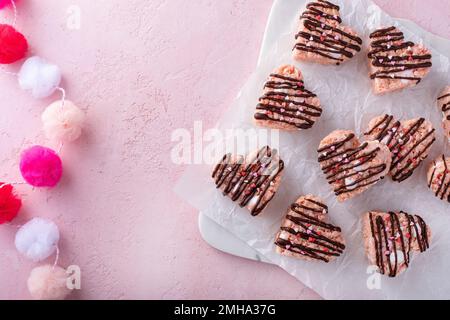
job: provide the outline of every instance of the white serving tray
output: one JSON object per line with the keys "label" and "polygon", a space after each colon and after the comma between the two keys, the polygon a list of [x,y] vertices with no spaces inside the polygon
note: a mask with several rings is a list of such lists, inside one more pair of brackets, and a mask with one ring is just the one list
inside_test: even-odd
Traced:
{"label": "white serving tray", "polygon": [[[198,222],[201,235],[208,244],[217,249],[230,254],[258,261],[270,263],[267,259],[234,235],[222,227],[205,215],[199,212]],[[277,29],[272,27],[273,23],[283,18],[283,0],[275,0],[271,9],[265,31],[263,40],[257,65],[258,65],[269,49],[277,37]],[[418,36],[430,43],[437,50],[443,52],[450,52],[450,40],[433,34],[423,29],[413,22],[405,19],[396,19],[410,30],[415,32]]]}

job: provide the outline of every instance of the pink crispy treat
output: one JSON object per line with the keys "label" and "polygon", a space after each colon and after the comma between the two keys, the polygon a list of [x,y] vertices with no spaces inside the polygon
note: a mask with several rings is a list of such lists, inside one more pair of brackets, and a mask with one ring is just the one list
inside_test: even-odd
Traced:
{"label": "pink crispy treat", "polygon": [[443,118],[442,123],[443,130],[449,144],[450,144],[450,86],[446,86],[443,91],[439,94],[437,101],[438,105],[439,108],[442,113]]}
{"label": "pink crispy treat", "polygon": [[431,163],[428,169],[427,176],[428,187],[431,189],[435,196],[444,201],[450,202],[450,157],[446,157],[443,155],[441,155]]}
{"label": "pink crispy treat", "polygon": [[367,190],[381,179],[388,174],[391,163],[391,153],[387,146],[377,141],[370,141],[361,143],[353,131],[347,130],[336,130],[331,133],[321,141],[318,150],[319,155],[318,160],[325,175],[335,194],[340,202],[345,201]]}
{"label": "pink crispy treat", "polygon": [[298,32],[295,37],[296,41],[293,51],[293,58],[300,61],[308,61],[323,64],[334,64],[338,65],[351,59],[355,54],[361,50],[362,40],[354,30],[347,26],[341,25],[341,20],[338,6],[328,1],[319,0],[308,3],[305,10],[300,17]]}
{"label": "pink crispy treat", "polygon": [[430,229],[422,218],[417,215],[411,215],[403,211],[397,212],[389,212],[371,211],[364,214],[362,221],[362,232],[366,254],[370,263],[378,268],[379,273],[394,277],[406,270],[410,263],[413,252],[425,252],[429,247],[431,239],[431,233]]}
{"label": "pink crispy treat", "polygon": [[405,41],[403,33],[397,27],[393,27],[381,28],[371,33],[370,37],[371,41],[368,55],[369,59],[370,77],[373,81],[373,90],[376,95],[399,90],[417,85],[429,72],[432,65],[431,58],[432,60],[431,52],[426,48],[421,45],[418,45],[410,41]]}
{"label": "pink crispy treat", "polygon": [[264,86],[264,93],[260,98],[254,116],[254,121],[256,125],[275,129],[288,130],[295,130],[308,129],[312,127],[317,119],[321,116],[322,111],[318,97],[312,92],[305,88],[302,73],[295,67],[291,65],[283,65],[272,72],[269,77]]}
{"label": "pink crispy treat", "polygon": [[329,223],[328,212],[328,208],[320,198],[312,195],[306,195],[298,198],[289,208],[281,224],[280,229],[275,238],[276,252],[282,255],[292,257],[313,261],[318,261],[329,262],[340,256],[345,251],[345,243],[340,228]]}
{"label": "pink crispy treat", "polygon": [[245,157],[226,154],[213,170],[212,176],[218,189],[222,190],[224,196],[228,196],[242,207],[246,207],[253,216],[260,214],[272,199],[280,185],[284,167],[284,163],[279,157],[277,150],[265,146],[259,150],[250,154]]}
{"label": "pink crispy treat", "polygon": [[368,129],[364,135],[367,140],[377,140],[387,145],[392,153],[392,163],[390,171],[391,178],[395,181],[401,182],[410,177],[413,173],[427,157],[430,151],[431,147],[435,141],[435,130],[431,122],[422,118],[418,118],[401,121],[395,120],[393,116],[385,114],[374,118],[369,122]]}

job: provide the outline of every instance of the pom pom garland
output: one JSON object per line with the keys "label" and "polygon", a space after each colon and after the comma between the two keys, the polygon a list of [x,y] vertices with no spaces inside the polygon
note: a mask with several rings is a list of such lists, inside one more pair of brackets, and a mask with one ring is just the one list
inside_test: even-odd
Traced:
{"label": "pom pom garland", "polygon": [[34,268],[31,272],[27,282],[28,289],[33,299],[40,300],[64,300],[71,292],[67,285],[67,277],[66,270],[58,266],[45,265]]}
{"label": "pom pom garland", "polygon": [[62,101],[56,101],[46,108],[41,117],[43,123],[44,131],[48,139],[63,142],[71,142],[79,138],[81,134],[83,123],[85,119],[85,113],[70,101],[66,100],[66,101],[60,100]]}
{"label": "pom pom garland", "polygon": [[[47,98],[57,90],[62,91],[62,100],[56,102],[49,106],[42,116],[45,134],[51,139],[57,140],[62,143],[72,141],[80,137],[82,124],[84,120],[84,113],[71,102],[65,100],[65,90],[60,87],[61,77],[61,72],[58,66],[49,63],[35,55],[24,62],[18,74],[4,70],[6,74],[17,75],[19,86],[24,90],[28,91],[36,98]],[[66,271],[57,265],[59,256],[58,243],[60,237],[58,228],[52,221],[40,218],[34,218],[21,227],[16,234],[15,241],[16,249],[26,257],[34,261],[41,261],[49,257],[56,251],[56,260],[53,266],[49,265],[41,266],[33,269],[28,279],[28,288],[31,296],[35,299],[64,299],[70,292],[67,286],[67,278]],[[35,187],[53,187],[60,181],[62,174],[62,163],[58,153],[48,148],[40,146],[34,146],[24,151],[21,156],[20,163],[20,172],[27,183]],[[0,10],[11,4],[14,13],[13,25],[0,24],[0,64],[11,64],[24,58],[28,50],[28,43],[25,37],[14,28],[18,15],[15,3],[18,0],[0,0]],[[0,183],[0,224],[12,221],[17,215],[23,202],[16,194],[12,185],[25,183],[26,182],[9,183]]]}
{"label": "pom pom garland", "polygon": [[9,25],[0,24],[0,64],[10,64],[15,62],[25,57],[28,50],[28,45],[27,41],[24,36],[20,33],[13,27]]}
{"label": "pom pom garland", "polygon": [[16,194],[14,189],[12,185],[0,182],[0,224],[5,224],[3,223],[11,222],[17,215],[22,205],[22,201]]}
{"label": "pom pom garland", "polygon": [[20,163],[20,171],[25,181],[29,184],[36,187],[53,187],[57,185],[61,178],[63,169],[62,168],[62,161],[56,152],[51,149],[41,146],[34,146],[22,152]]}
{"label": "pom pom garland", "polygon": [[58,87],[61,81],[61,72],[58,66],[49,63],[37,56],[28,58],[22,66],[18,75],[19,86],[24,90],[30,91],[34,97],[39,99],[48,97],[53,94]]}
{"label": "pom pom garland", "polygon": [[16,234],[15,241],[16,249],[27,258],[36,262],[44,260],[50,256],[56,251],[58,242],[60,237],[58,228],[54,222],[43,218],[33,218],[20,228]]}

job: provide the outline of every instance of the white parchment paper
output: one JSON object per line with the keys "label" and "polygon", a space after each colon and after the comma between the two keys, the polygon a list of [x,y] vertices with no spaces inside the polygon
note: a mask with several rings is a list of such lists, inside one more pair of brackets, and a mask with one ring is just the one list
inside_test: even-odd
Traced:
{"label": "white parchment paper", "polygon": [[[448,150],[441,127],[441,115],[436,105],[436,98],[440,90],[450,82],[450,53],[441,54],[425,43],[433,52],[433,67],[427,78],[414,88],[382,96],[374,96],[371,91],[366,54],[369,34],[373,29],[383,26],[398,25],[405,34],[405,38],[418,43],[423,41],[368,0],[346,1],[335,1],[340,5],[343,22],[356,30],[364,40],[363,51],[350,61],[341,66],[324,66],[292,61],[291,52],[300,12],[304,10],[306,1],[285,0],[285,16],[276,27],[279,32],[279,37],[249,80],[234,103],[217,126],[223,131],[229,128],[253,128],[252,117],[265,80],[272,70],[282,64],[293,64],[300,68],[304,76],[306,87],[316,93],[321,101],[324,111],[322,116],[311,130],[290,133],[280,132],[280,154],[286,165],[281,186],[273,200],[260,216],[254,217],[217,191],[211,177],[212,165],[191,165],[175,189],[183,198],[272,261],[327,299],[381,299],[450,298],[450,280],[447,275],[450,268],[450,204],[434,197],[426,183],[426,167],[437,156]],[[337,202],[319,167],[316,149],[321,139],[335,129],[354,129],[358,135],[364,131],[369,118],[388,112],[399,118],[424,117],[432,122],[436,128],[437,142],[433,145],[429,157],[409,179],[399,184],[387,177],[365,193],[342,204]],[[360,216],[370,210],[400,210],[421,215],[430,226],[433,234],[431,247],[427,252],[416,255],[407,271],[394,279],[379,275],[379,288],[368,287],[367,283],[376,284],[377,280],[368,268],[369,264],[365,255],[360,229]],[[278,255],[274,249],[273,240],[286,210],[298,196],[309,193],[316,194],[324,199],[329,207],[330,217],[334,223],[342,227],[347,247],[343,255],[332,263],[307,262]]]}

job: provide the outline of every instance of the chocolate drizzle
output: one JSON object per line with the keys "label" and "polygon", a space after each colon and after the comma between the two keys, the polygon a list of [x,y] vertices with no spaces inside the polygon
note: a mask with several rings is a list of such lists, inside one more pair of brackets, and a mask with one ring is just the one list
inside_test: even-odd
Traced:
{"label": "chocolate drizzle", "polygon": [[283,249],[302,256],[326,262],[330,262],[330,256],[335,257],[340,256],[343,252],[345,248],[344,244],[336,240],[336,237],[331,237],[331,235],[337,236],[336,232],[341,232],[340,228],[329,223],[324,222],[324,218],[328,213],[328,206],[307,196],[301,198],[291,205],[290,209],[275,240],[275,245]]}
{"label": "chocolate drizzle", "polygon": [[360,52],[362,42],[361,38],[344,31],[339,25],[342,21],[338,14],[336,15],[329,14],[328,10],[335,10],[339,11],[339,6],[333,4],[327,1],[318,0],[307,4],[306,9],[303,13],[300,18],[302,26],[300,30],[295,36],[296,42],[294,49],[295,50],[313,53],[321,57],[328,59],[330,63],[334,63],[338,65],[346,59],[352,58],[356,52]]}
{"label": "chocolate drizzle", "polygon": [[398,121],[393,122],[394,119],[393,116],[385,114],[381,120],[374,125],[368,132],[364,133],[364,135],[369,136],[373,134],[375,130],[380,129],[380,132],[373,138],[388,145],[393,141],[391,140],[394,139],[395,133],[400,127],[400,122]]}
{"label": "chocolate drizzle", "polygon": [[316,98],[315,94],[305,88],[302,80],[274,73],[271,73],[269,80],[264,84],[265,93],[259,100],[254,117],[257,120],[271,121],[284,123],[299,129],[307,129],[312,127],[315,122],[315,119],[321,116],[322,110],[319,106],[314,105],[308,101],[311,98]]}
{"label": "chocolate drizzle", "polygon": [[450,93],[446,94],[445,94],[439,97],[438,96],[438,100],[444,99],[445,98],[450,97]]}
{"label": "chocolate drizzle", "polygon": [[[387,213],[381,213],[369,212],[370,229],[376,256],[376,263],[381,274],[387,274],[391,277],[395,277],[400,272],[402,267],[408,267],[410,260],[410,253],[414,246],[418,246],[418,251],[423,252],[429,249],[428,228],[423,219],[417,215],[411,215],[405,212],[401,211],[398,213],[391,212]],[[398,256],[400,251],[403,256]]]}
{"label": "chocolate drizzle", "polygon": [[[370,75],[371,79],[379,78],[384,79],[398,79],[415,81],[417,85],[423,78],[409,75],[402,75],[405,71],[428,68],[432,67],[431,54],[415,55],[413,53],[412,48],[415,44],[409,41],[403,43],[404,37],[403,32],[399,31],[395,26],[380,29],[370,34],[371,44],[370,43],[371,49],[367,56],[371,59],[371,65],[380,69]],[[408,49],[407,54],[405,55],[400,55],[396,50]]]}
{"label": "chocolate drizzle", "polygon": [[224,195],[228,195],[233,201],[237,201],[241,207],[247,206],[253,216],[257,215],[263,210],[276,192],[272,190],[272,195],[268,198],[270,194],[269,189],[273,186],[275,179],[277,179],[284,168],[284,162],[278,158],[277,150],[265,146],[258,151],[255,156],[247,160],[240,156],[234,159],[231,154],[226,154],[213,170],[212,176],[216,182],[216,187],[221,189]]}
{"label": "chocolate drizzle", "polygon": [[450,142],[450,122],[449,124],[450,118],[450,87],[447,87],[444,91],[442,95],[437,99],[438,104],[442,112],[443,118],[443,125],[445,132],[445,134],[449,140]]}
{"label": "chocolate drizzle", "polygon": [[450,102],[446,102],[448,103],[443,104],[441,111],[442,109],[442,112],[446,112],[450,110]]}
{"label": "chocolate drizzle", "polygon": [[[420,118],[407,128],[403,127],[399,121],[394,121],[393,116],[387,114],[363,135],[369,136],[387,145],[392,153],[392,161],[390,171],[392,179],[399,182],[403,181],[412,175],[413,172],[428,155],[428,150],[435,141],[434,128],[430,130],[427,129],[427,123],[424,118]],[[421,131],[425,131],[420,139]],[[376,134],[374,134],[376,130],[380,131]]]}
{"label": "chocolate drizzle", "polygon": [[[386,169],[386,164],[370,165],[371,161],[375,158],[381,149],[378,147],[371,149],[367,142],[355,147],[352,141],[356,136],[352,133],[347,135],[344,139],[322,147],[318,149],[319,155],[318,160],[324,173],[329,183],[333,185],[334,191],[336,196],[363,188],[373,184],[382,179],[382,174]],[[345,145],[350,143],[350,147]]]}
{"label": "chocolate drizzle", "polygon": [[[447,162],[448,161],[443,154],[441,158],[443,168],[440,170],[438,170],[438,163],[434,159],[433,166],[433,170],[430,176],[428,183],[428,187],[435,189],[435,196],[440,198],[442,201],[446,197],[446,201],[450,202],[450,171]],[[448,181],[446,181],[447,179],[448,177]]]}

